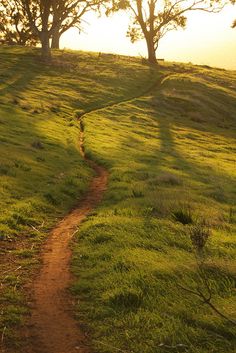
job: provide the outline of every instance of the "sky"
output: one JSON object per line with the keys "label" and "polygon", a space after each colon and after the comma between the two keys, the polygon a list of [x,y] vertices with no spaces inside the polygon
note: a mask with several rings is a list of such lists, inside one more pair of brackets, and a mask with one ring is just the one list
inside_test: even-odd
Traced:
{"label": "sky", "polygon": [[[181,29],[174,31],[168,33],[160,42],[157,54],[157,58],[163,58],[167,61],[184,62],[190,62],[194,64],[207,65],[236,70],[236,28],[232,30],[231,25],[236,16],[236,6],[228,5],[221,13],[215,14],[196,11],[188,14],[187,26],[185,30]],[[95,13],[89,13],[84,16],[84,33],[80,34],[77,29],[71,29],[64,34],[61,40],[61,48],[67,48],[80,50],[121,54],[146,57],[147,55],[146,45],[144,40],[132,44],[126,34],[129,22],[129,15],[122,11],[110,17],[103,16],[99,18]]]}

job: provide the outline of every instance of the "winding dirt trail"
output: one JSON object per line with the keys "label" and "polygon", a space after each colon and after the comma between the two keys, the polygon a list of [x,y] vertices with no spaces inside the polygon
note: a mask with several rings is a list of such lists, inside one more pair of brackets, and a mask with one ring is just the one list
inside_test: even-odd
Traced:
{"label": "winding dirt trail", "polygon": [[[69,244],[75,232],[80,224],[88,215],[100,202],[107,185],[108,173],[105,169],[86,157],[83,144],[84,139],[83,133],[82,115],[80,118],[80,153],[90,167],[95,171],[96,175],[91,182],[87,195],[79,203],[76,208],[60,222],[52,232],[43,248],[42,254],[42,267],[40,272],[33,284],[33,293],[34,303],[30,323],[30,331],[27,335],[31,342],[30,349],[23,353],[88,353],[92,351],[89,348],[86,335],[81,331],[77,322],[73,316],[73,311],[72,298],[69,297],[68,288],[72,280],[70,269],[71,250]],[[144,96],[160,84],[161,77],[155,83],[144,92],[136,97],[130,98],[98,108],[97,111],[122,104]],[[89,110],[85,115],[91,112]]]}
{"label": "winding dirt trail", "polygon": [[31,347],[30,352],[35,353],[87,353],[90,351],[86,343],[87,340],[85,336],[80,330],[77,322],[73,317],[71,297],[69,298],[68,289],[71,281],[70,264],[71,252],[69,245],[74,233],[77,229],[79,225],[101,200],[107,184],[108,173],[103,167],[99,166],[94,162],[86,158],[83,146],[83,140],[82,123],[80,123],[81,128],[80,137],[80,151],[83,157],[94,170],[96,174],[91,183],[87,194],[84,198],[71,213],[64,218],[54,229],[48,239],[42,251],[42,267],[38,277],[34,280],[33,289],[34,305],[32,309],[32,314],[30,322],[31,330]]}

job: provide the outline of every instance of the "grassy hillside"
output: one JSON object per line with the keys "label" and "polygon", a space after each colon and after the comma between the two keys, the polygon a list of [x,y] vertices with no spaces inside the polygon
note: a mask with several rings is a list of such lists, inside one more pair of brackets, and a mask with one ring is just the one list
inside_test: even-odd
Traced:
{"label": "grassy hillside", "polygon": [[28,277],[28,273],[37,263],[36,253],[41,242],[55,223],[75,205],[87,189],[92,173],[80,156],[78,143],[79,131],[78,117],[85,111],[135,96],[146,90],[155,78],[149,67],[140,65],[138,60],[119,58],[115,60],[111,56],[73,52],[56,52],[54,66],[46,66],[40,62],[38,51],[29,49],[1,47],[0,52],[0,190],[0,201],[1,281],[0,309],[1,313],[0,326],[4,333],[4,342],[8,339],[15,342],[12,337],[12,327],[19,324],[26,309],[21,292],[21,287]]}
{"label": "grassy hillside", "polygon": [[[140,98],[89,114],[84,118],[86,142],[86,149],[90,156],[106,166],[110,171],[109,187],[102,205],[84,225],[79,233],[74,258],[74,270],[79,278],[73,289],[80,299],[77,317],[90,327],[96,352],[110,353],[115,351],[139,353],[170,352],[236,352],[235,326],[221,317],[191,291],[201,292],[208,297],[209,290],[212,296],[211,303],[229,318],[236,318],[235,291],[236,220],[235,213],[236,191],[235,145],[236,119],[236,73],[186,65],[165,65],[159,70],[163,77],[158,85],[148,94]],[[202,255],[197,260],[194,245],[201,235],[210,235]]]}
{"label": "grassy hillside", "polygon": [[[73,271],[78,277],[71,291],[79,298],[77,317],[90,333],[94,350],[98,353],[112,353],[119,351],[128,353],[185,352],[203,353],[233,352],[236,344],[234,327],[188,290],[208,292],[208,286],[212,295],[212,303],[225,315],[231,318],[236,317],[235,298],[235,237],[236,229],[235,192],[236,72],[177,64],[164,64],[157,70],[144,65],[138,59],[76,52],[55,52],[55,63],[51,66],[43,66],[38,60],[38,50],[0,47],[0,207],[1,269],[0,326],[4,333],[4,343],[19,344],[14,334],[28,309],[21,289],[31,271],[38,263],[37,253],[41,243],[57,220],[72,208],[85,192],[92,173],[79,155],[78,140],[79,128],[77,119],[83,112],[90,112],[84,117],[86,153],[109,169],[109,186],[102,204],[83,225],[74,243]],[[210,235],[201,257],[202,265],[198,266],[193,244],[200,230],[205,235]]]}

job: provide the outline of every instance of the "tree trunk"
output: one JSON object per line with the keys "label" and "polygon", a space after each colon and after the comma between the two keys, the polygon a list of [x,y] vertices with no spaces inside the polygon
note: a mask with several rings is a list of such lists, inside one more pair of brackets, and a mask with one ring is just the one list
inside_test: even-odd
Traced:
{"label": "tree trunk", "polygon": [[52,35],[52,39],[51,46],[52,49],[60,49],[60,41],[61,33],[60,35],[59,30],[55,30]]}
{"label": "tree trunk", "polygon": [[45,61],[50,61],[51,59],[51,52],[49,42],[49,34],[46,30],[45,32],[42,32],[40,38],[42,47],[41,49],[42,59]]}
{"label": "tree trunk", "polygon": [[148,51],[148,59],[149,63],[153,64],[157,64],[156,53],[153,40],[151,39],[153,38],[146,38],[147,47]]}

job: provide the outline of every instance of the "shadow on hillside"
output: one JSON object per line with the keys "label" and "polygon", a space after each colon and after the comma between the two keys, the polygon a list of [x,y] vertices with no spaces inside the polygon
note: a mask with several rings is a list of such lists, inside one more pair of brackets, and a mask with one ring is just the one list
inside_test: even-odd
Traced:
{"label": "shadow on hillside", "polygon": [[[76,170],[78,177],[84,180],[83,170],[86,170],[75,142],[67,143],[67,131],[70,139],[70,131],[77,122],[73,121],[72,110],[79,107],[86,108],[93,106],[98,108],[123,99],[134,91],[128,92],[127,84],[132,90],[134,84],[140,85],[139,71],[136,67],[131,70],[127,65],[120,77],[113,74],[114,78],[110,78],[110,74],[102,72],[103,68],[100,69],[101,78],[98,85],[94,84],[94,73],[90,71],[89,63],[87,69],[81,72],[79,79],[74,72],[67,71],[62,68],[42,67],[42,63],[37,62],[37,55],[19,54],[8,50],[0,55],[0,75],[2,82],[0,89],[0,95],[3,100],[0,129],[1,155],[2,172],[11,177],[11,186],[4,193],[4,198],[9,199],[8,207],[3,207],[2,212],[8,212],[13,205],[26,201],[35,196],[44,199],[45,194],[56,198],[55,203],[58,209],[64,209],[66,205],[74,203],[81,194],[79,189],[77,194],[70,194],[70,180],[66,183],[60,175],[73,176]],[[60,103],[66,107],[66,115],[63,110],[54,112],[51,108],[56,108]],[[41,111],[38,105],[45,98],[45,106]],[[122,70],[121,62],[117,67],[114,63],[116,70]],[[65,126],[64,130],[57,130],[57,126]],[[61,201],[63,192],[65,194],[65,202]],[[29,107],[23,107],[24,102],[29,103]],[[20,100],[19,105],[16,99],[19,94]],[[123,75],[126,81],[121,85]],[[114,90],[109,89],[114,83]],[[59,76],[62,71],[65,77]],[[136,75],[128,75],[129,71]],[[146,77],[143,75],[142,79],[147,81]],[[62,135],[65,130],[64,141]],[[55,105],[53,100],[55,96]],[[67,116],[69,111],[70,117]]]}
{"label": "shadow on hillside", "polygon": [[37,57],[32,55],[26,54],[17,55],[13,52],[7,51],[1,51],[0,64],[1,62],[0,75],[2,80],[1,80],[4,86],[0,88],[0,92],[1,96],[3,96],[10,93],[12,96],[16,96],[21,93],[30,85],[31,81],[37,77],[40,73],[41,68],[39,63],[36,63],[36,60],[34,61]]}
{"label": "shadow on hillside", "polygon": [[[199,182],[206,183],[210,185],[212,184],[214,187],[224,185],[228,183],[232,186],[235,182],[233,176],[232,178],[228,175],[218,172],[217,173],[209,166],[207,164],[203,165],[196,163],[198,162],[191,162],[188,158],[188,160],[180,154],[177,150],[176,145],[172,131],[172,125],[167,119],[163,118],[157,118],[159,126],[159,131],[161,142],[161,152],[173,157],[175,161],[175,164],[192,178]],[[205,180],[208,174],[208,180]]]}
{"label": "shadow on hillside", "polygon": [[[138,135],[144,137],[144,139],[138,139],[128,133],[128,129],[125,138],[121,137],[120,146],[118,145],[113,150],[113,159],[122,161],[127,153],[129,157],[129,148],[132,162],[137,163],[137,167],[144,172],[156,173],[154,174],[165,173],[166,168],[177,169],[183,172],[184,178],[187,177],[191,181],[202,184],[202,190],[200,189],[201,196],[205,195],[214,199],[220,202],[233,203],[233,192],[234,178],[217,168],[217,163],[215,163],[216,168],[210,166],[204,158],[204,153],[210,152],[208,158],[217,158],[217,152],[213,155],[210,150],[204,149],[204,135],[206,139],[209,131],[211,144],[214,144],[215,135],[219,143],[222,135],[225,138],[233,136],[233,132],[228,129],[215,128],[213,123],[206,122],[202,130],[202,123],[196,123],[188,117],[188,112],[183,109],[186,107],[185,101],[178,97],[170,98],[167,103],[163,102],[166,98],[158,91],[147,99],[139,99],[134,102],[133,106],[138,109],[132,120],[135,124],[133,131]],[[195,143],[197,151],[193,156],[185,157],[179,150],[174,134],[179,133],[174,131],[176,127],[190,130],[188,135],[194,134],[194,130],[198,132]],[[153,132],[151,125],[156,126],[158,132],[156,137],[161,146],[155,150],[150,148],[148,141],[149,137],[149,132]],[[145,120],[138,116],[139,111],[149,112],[152,106],[152,112],[148,113],[148,117],[153,124],[145,124]],[[123,115],[127,115],[127,106],[119,106],[119,114]],[[122,123],[122,127],[130,129],[130,120],[126,123]],[[184,145],[188,147],[187,143],[191,143],[191,136],[189,136]],[[180,113],[186,113],[185,118],[176,117]],[[133,181],[137,177],[133,173]],[[206,133],[201,136],[200,131]],[[232,150],[228,156],[232,157]],[[140,128],[145,128],[144,133]],[[152,133],[149,138],[154,138]],[[215,147],[221,148],[221,144]],[[234,105],[236,100],[232,100]],[[118,201],[114,199],[114,204]],[[110,198],[109,202],[113,201]],[[190,108],[192,108],[190,101]],[[130,173],[133,172],[131,168]]]}
{"label": "shadow on hillside", "polygon": [[[174,125],[178,127],[184,128],[188,127],[194,130],[202,131],[202,124],[193,122],[188,115],[188,106],[185,112],[184,111],[185,104],[184,99],[179,106],[178,100],[174,99],[172,103],[170,98],[168,101],[169,105],[167,110],[164,104],[165,109],[163,109],[163,101],[166,98],[159,91],[157,95],[153,95],[151,99],[153,108],[155,108],[154,119],[158,124],[159,130],[159,135],[161,142],[160,152],[172,157],[178,167],[188,174],[191,179],[205,184],[209,187],[213,187],[215,189],[223,187],[227,188],[231,186],[230,192],[232,191],[232,187],[235,182],[234,178],[219,171],[215,171],[206,163],[200,164],[195,160],[192,162],[189,158],[185,158],[178,150],[173,133],[173,129]],[[226,129],[215,128],[213,122],[207,122],[204,126],[203,131],[207,133],[208,132],[217,136],[218,135],[225,137],[233,137],[233,131]],[[230,112],[234,111],[236,107],[236,98],[230,97],[226,97],[225,100],[228,100]],[[223,112],[217,110],[218,105],[211,102],[215,112],[217,112],[216,117],[216,123]],[[217,95],[221,96],[223,94],[216,89],[211,89],[211,95],[216,97]],[[176,117],[180,113],[185,114],[185,118],[181,119]],[[204,146],[204,138],[199,141],[200,147]],[[202,83],[199,88],[204,92]],[[207,104],[207,98],[203,104]],[[224,114],[228,113],[224,109]],[[217,159],[217,154],[213,157]],[[190,107],[190,111],[192,111],[192,107]],[[194,84],[192,88],[194,90]]]}
{"label": "shadow on hillside", "polygon": [[188,81],[179,91],[178,86],[179,82],[176,82],[178,88],[175,88],[175,81],[174,81],[159,88],[151,98],[151,105],[159,117],[161,115],[170,117],[174,119],[177,126],[190,127],[199,131],[214,132],[214,134],[234,138],[236,127],[235,113],[236,109],[236,95],[233,91],[229,92],[225,92],[223,88],[215,86],[210,86],[204,83]]}

